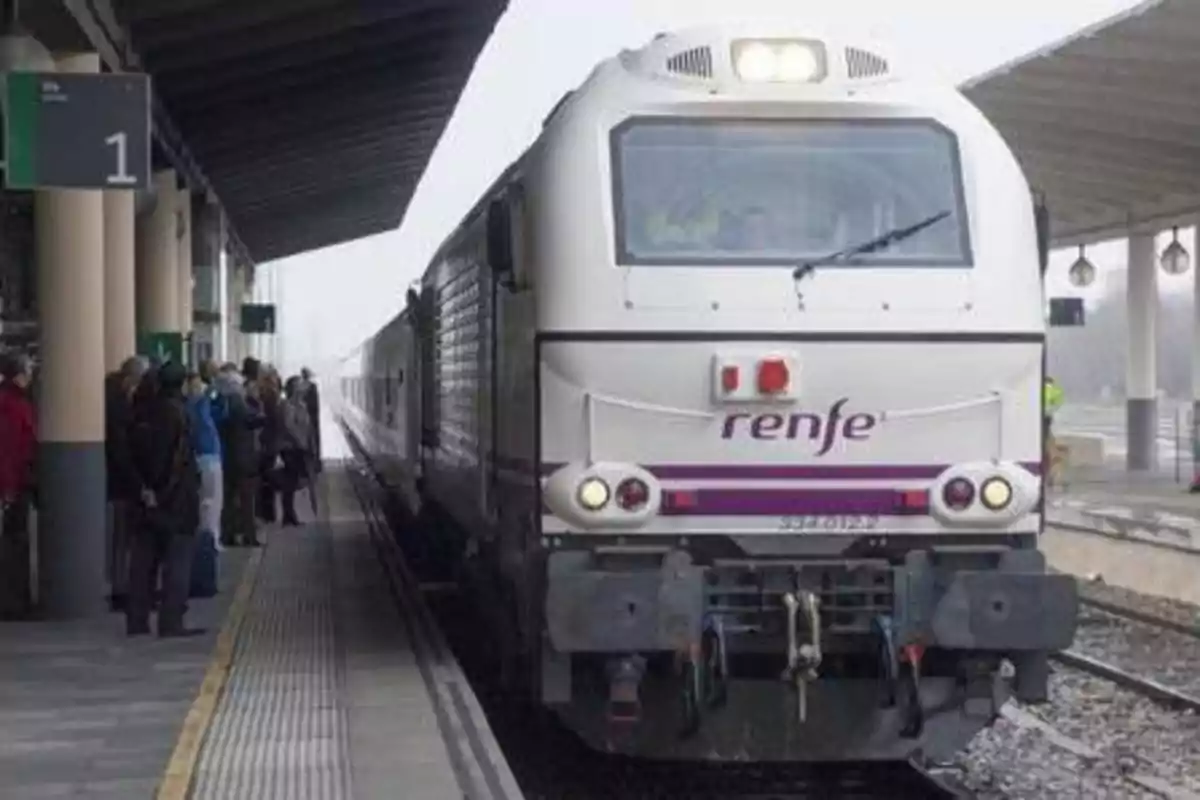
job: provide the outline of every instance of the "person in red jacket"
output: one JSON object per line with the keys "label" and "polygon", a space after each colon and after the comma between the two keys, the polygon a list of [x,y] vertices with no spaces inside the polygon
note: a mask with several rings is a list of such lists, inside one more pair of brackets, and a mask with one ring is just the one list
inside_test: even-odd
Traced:
{"label": "person in red jacket", "polygon": [[31,574],[29,518],[34,489],[34,469],[37,441],[35,408],[29,394],[32,371],[29,359],[18,355],[0,356],[0,618],[19,618],[29,614],[31,599],[30,582]]}

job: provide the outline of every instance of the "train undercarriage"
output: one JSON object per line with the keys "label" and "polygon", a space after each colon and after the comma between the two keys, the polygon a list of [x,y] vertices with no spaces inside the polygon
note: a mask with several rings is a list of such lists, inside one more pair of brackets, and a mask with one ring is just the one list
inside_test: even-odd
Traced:
{"label": "train undercarriage", "polygon": [[546,537],[536,559],[507,559],[483,543],[468,542],[466,563],[480,601],[493,609],[510,680],[557,716],[592,748],[647,758],[764,761],[904,760],[918,755],[936,760],[950,756],[991,723],[1010,693],[1030,702],[1045,699],[1050,651],[1069,646],[1074,634],[1077,598],[1071,577],[1048,574],[1033,536],[929,537],[877,535],[852,541],[812,538],[804,548],[814,555],[763,556],[763,541],[755,541],[753,558],[733,537],[635,537],[559,537]]}

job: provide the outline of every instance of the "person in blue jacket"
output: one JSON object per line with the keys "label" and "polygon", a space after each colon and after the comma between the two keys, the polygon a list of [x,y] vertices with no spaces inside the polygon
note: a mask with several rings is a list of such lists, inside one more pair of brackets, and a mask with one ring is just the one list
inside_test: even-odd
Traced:
{"label": "person in blue jacket", "polygon": [[218,542],[223,501],[222,450],[218,427],[228,415],[228,401],[204,379],[203,373],[193,373],[189,376],[188,393],[188,408],[191,419],[192,438],[201,480],[199,527],[199,532],[205,536],[212,536],[214,542]]}

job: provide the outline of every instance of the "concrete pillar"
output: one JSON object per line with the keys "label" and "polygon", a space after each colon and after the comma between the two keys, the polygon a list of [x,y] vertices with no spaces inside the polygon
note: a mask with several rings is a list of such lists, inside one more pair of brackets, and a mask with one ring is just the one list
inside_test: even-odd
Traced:
{"label": "concrete pillar", "polygon": [[[191,194],[185,187],[179,190],[177,197],[177,208],[178,224],[176,244],[177,250],[176,262],[178,273],[176,288],[177,294],[179,329],[185,338],[185,345],[188,341],[187,337],[194,331],[193,307],[192,202]],[[185,350],[185,358],[192,362],[191,356],[187,354],[195,350]]]}
{"label": "concrete pillar", "polygon": [[[95,190],[37,191],[34,205],[40,338],[38,482],[40,490],[38,533],[39,597],[51,618],[73,618],[104,612],[106,489],[104,439],[105,293],[104,192]],[[78,54],[57,59],[61,72],[92,73],[100,71],[100,60],[96,54]]]}
{"label": "concrete pillar", "polygon": [[220,339],[219,326],[212,323],[212,315],[220,312],[219,256],[221,232],[219,207],[199,194],[192,194],[191,246],[192,272],[194,280],[194,289],[192,293],[192,306],[196,313],[203,315],[201,322],[193,324],[193,344],[198,354],[202,349],[209,352],[212,358],[220,358]]}
{"label": "concrete pillar", "polygon": [[165,170],[154,173],[155,204],[152,212],[140,219],[137,228],[136,307],[138,332],[177,332],[181,330],[178,320],[179,311],[177,262],[178,248],[176,233],[176,176],[174,170]]}
{"label": "concrete pillar", "polygon": [[241,340],[240,323],[240,315],[242,292],[242,270],[235,258],[226,255],[226,312],[227,360],[240,364],[241,360],[244,356]]}
{"label": "concrete pillar", "polygon": [[1158,423],[1157,404],[1156,323],[1158,304],[1156,252],[1153,234],[1138,233],[1130,236],[1128,246],[1127,293],[1128,338],[1126,391],[1127,403],[1127,469],[1131,471],[1146,471],[1157,467],[1157,443]]}
{"label": "concrete pillar", "polygon": [[1192,272],[1194,287],[1194,307],[1193,338],[1191,352],[1191,373],[1193,401],[1191,439],[1192,444],[1193,472],[1194,478],[1200,478],[1200,415],[1200,217],[1195,223],[1193,243],[1190,249]]}
{"label": "concrete pillar", "polygon": [[103,198],[104,220],[104,325],[105,369],[110,372],[117,370],[124,360],[135,354],[136,348],[135,277],[135,193],[128,191],[106,191]]}

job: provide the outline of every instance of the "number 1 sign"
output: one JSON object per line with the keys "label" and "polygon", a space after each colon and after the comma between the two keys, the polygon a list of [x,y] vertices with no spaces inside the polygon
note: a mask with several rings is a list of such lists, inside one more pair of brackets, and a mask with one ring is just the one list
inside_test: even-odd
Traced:
{"label": "number 1 sign", "polygon": [[143,74],[96,74],[12,72],[6,76],[5,155],[5,187],[11,189],[146,189],[150,183],[150,78]]}

